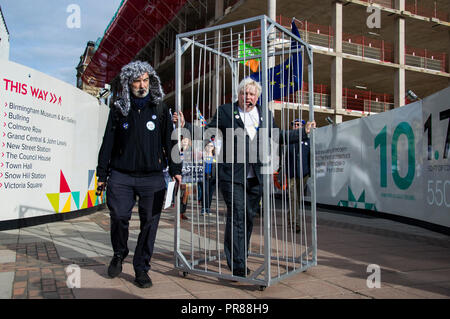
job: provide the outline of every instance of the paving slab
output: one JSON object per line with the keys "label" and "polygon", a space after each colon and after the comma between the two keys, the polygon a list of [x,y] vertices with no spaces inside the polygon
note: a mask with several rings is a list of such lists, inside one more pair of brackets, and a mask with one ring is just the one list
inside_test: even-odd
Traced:
{"label": "paving slab", "polygon": [[14,272],[0,272],[0,299],[9,299],[12,297],[12,293],[14,278]]}
{"label": "paving slab", "polygon": [[[130,298],[173,299],[257,299],[261,298],[284,299],[373,299],[416,298],[420,299],[435,298],[450,299],[450,237],[418,227],[378,218],[370,218],[330,211],[319,211],[318,222],[318,265],[274,283],[261,292],[258,285],[220,279],[210,276],[193,274],[183,277],[181,271],[174,268],[173,248],[174,244],[174,211],[170,209],[162,215],[149,274],[154,284],[150,289],[141,289],[134,284],[134,273],[132,261],[139,231],[139,216],[133,213],[128,245],[131,252],[123,264],[123,272],[116,278],[112,279],[107,276],[107,269],[112,253],[109,234],[109,214],[107,210],[66,221],[0,232],[0,298],[85,298],[126,299]],[[68,289],[66,281],[68,275],[64,268],[71,264],[79,265],[81,272],[81,288]],[[377,264],[380,268],[381,288],[368,288],[367,279],[370,274],[367,270],[368,264]],[[190,252],[190,229],[181,227],[182,251]],[[219,242],[223,246],[223,237]]]}
{"label": "paving slab", "polygon": [[16,252],[8,249],[6,250],[0,250],[0,264],[3,263],[14,263],[16,260]]}

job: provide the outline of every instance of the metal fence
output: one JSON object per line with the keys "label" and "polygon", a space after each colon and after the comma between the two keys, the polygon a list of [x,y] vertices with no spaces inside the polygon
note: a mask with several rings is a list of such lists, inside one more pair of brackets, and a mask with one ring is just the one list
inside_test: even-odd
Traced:
{"label": "metal fence", "polygon": [[[288,171],[289,143],[293,132],[289,125],[294,119],[302,117],[300,105],[309,103],[309,121],[314,120],[313,99],[313,55],[311,46],[296,36],[291,31],[265,16],[258,16],[253,18],[177,35],[176,44],[175,94],[177,111],[188,110],[192,113],[185,118],[194,119],[191,132],[178,130],[176,138],[190,136],[193,141],[191,152],[201,156],[193,156],[190,160],[205,165],[210,163],[217,174],[208,175],[205,167],[202,180],[190,184],[189,200],[179,204],[182,196],[178,196],[174,249],[175,253],[175,267],[185,275],[192,273],[216,277],[220,279],[247,282],[263,288],[317,264],[316,199],[315,193],[314,132],[310,133],[310,175],[307,188],[311,199],[310,205],[304,204],[305,184],[301,179],[289,179]],[[231,127],[232,136],[225,142],[225,132],[219,132],[218,126],[212,127],[203,120],[203,114],[213,115],[227,103],[236,101],[239,97],[238,84],[242,79],[259,74],[262,91],[259,102],[259,124],[255,125],[259,143],[255,151],[258,157],[257,164],[243,154],[236,154],[234,144],[237,139],[236,127]],[[226,182],[231,188],[232,200],[225,203],[224,182],[219,175],[223,167],[239,165],[238,156],[243,156],[244,177],[249,175],[248,171],[258,166],[262,170],[260,184],[262,194],[258,202],[258,196],[250,195],[248,183],[239,184],[239,178],[233,174],[232,182]],[[281,89],[282,98],[298,104],[298,108],[281,109],[281,111],[269,110],[269,102],[277,89]],[[237,254],[245,258],[245,274],[236,274],[234,263]],[[309,90],[307,103],[296,86],[306,76]],[[275,114],[280,130],[278,136],[287,136],[279,147],[272,118]],[[207,144],[211,142],[216,152],[210,156],[206,150]],[[301,73],[295,73],[293,64],[295,56]],[[244,140],[250,136],[250,128],[245,126]],[[234,246],[245,245],[244,255]],[[214,194],[207,212],[208,196]],[[184,215],[189,219],[181,219],[183,207],[187,207]],[[244,217],[240,216],[242,210],[237,207],[244,204]],[[236,111],[232,115],[238,120],[241,114]],[[243,225],[237,225],[236,220],[243,218]],[[187,73],[191,76],[191,81],[185,82]],[[221,156],[227,147],[227,159]],[[298,140],[298,149],[302,152],[302,144]],[[283,72],[292,72],[287,78]],[[237,240],[240,231],[244,236]],[[242,203],[237,202],[237,198],[243,198]],[[283,88],[293,86],[285,92]],[[193,145],[200,145],[197,150]]]}

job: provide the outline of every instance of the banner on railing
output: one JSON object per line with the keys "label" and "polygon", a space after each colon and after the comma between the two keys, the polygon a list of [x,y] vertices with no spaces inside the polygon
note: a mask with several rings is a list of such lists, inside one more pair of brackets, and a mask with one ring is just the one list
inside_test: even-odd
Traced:
{"label": "banner on railing", "polygon": [[317,203],[363,209],[400,215],[440,225],[450,227],[450,166],[449,155],[450,111],[450,87],[423,100],[383,113],[317,129],[316,150]]}
{"label": "banner on railing", "polygon": [[100,105],[97,99],[73,86],[30,68],[9,61],[0,61],[0,142],[1,146],[0,159],[0,200],[1,204],[0,221],[12,220],[81,210],[103,203],[103,199],[95,195],[97,179],[95,173],[98,151],[105,127],[109,109],[104,104]]}

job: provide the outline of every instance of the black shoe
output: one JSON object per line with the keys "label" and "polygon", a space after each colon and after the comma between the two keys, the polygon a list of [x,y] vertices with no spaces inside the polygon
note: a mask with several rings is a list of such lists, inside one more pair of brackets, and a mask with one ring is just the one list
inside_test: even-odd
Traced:
{"label": "black shoe", "polygon": [[108,275],[112,278],[114,278],[118,276],[122,271],[122,265],[123,259],[119,256],[114,255],[112,259],[108,268]]}
{"label": "black shoe", "polygon": [[250,275],[251,270],[248,268],[247,267],[247,272],[243,269],[236,269],[233,271],[233,275],[236,276],[240,277],[244,277],[244,278]]}
{"label": "black shoe", "polygon": [[138,287],[143,288],[148,288],[152,286],[152,282],[150,278],[147,273],[142,271],[143,272],[138,272],[136,273],[135,282]]}

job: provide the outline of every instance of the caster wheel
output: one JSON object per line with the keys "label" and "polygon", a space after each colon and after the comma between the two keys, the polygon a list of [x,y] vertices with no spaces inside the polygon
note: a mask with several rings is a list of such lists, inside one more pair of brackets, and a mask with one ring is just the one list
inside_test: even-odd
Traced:
{"label": "caster wheel", "polygon": [[266,286],[259,286],[259,291],[264,291],[266,288]]}

